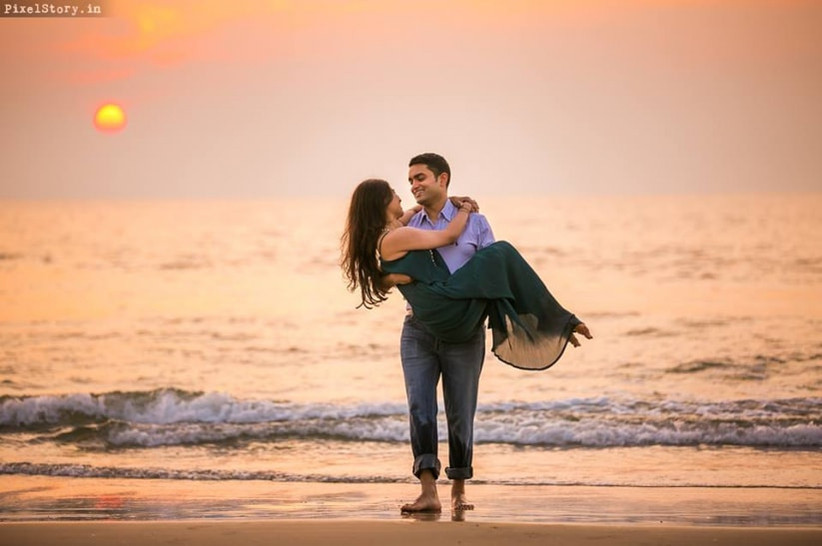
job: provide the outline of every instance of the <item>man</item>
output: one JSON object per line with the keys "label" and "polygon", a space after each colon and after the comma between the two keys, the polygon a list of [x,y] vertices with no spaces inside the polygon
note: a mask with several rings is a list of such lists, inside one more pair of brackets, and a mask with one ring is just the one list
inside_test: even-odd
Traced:
{"label": "man", "polygon": [[[485,355],[485,328],[482,324],[468,342],[456,344],[442,342],[430,334],[414,317],[411,308],[404,322],[401,340],[401,357],[408,401],[412,449],[414,457],[413,471],[421,485],[421,494],[415,501],[402,507],[403,512],[437,512],[441,510],[436,483],[442,467],[437,455],[437,385],[441,375],[448,430],[449,450],[449,465],[444,472],[452,482],[451,507],[456,511],[474,509],[465,496],[465,480],[472,478],[473,425],[477,402],[479,379]],[[451,177],[450,167],[444,158],[434,153],[426,153],[413,157],[409,163],[408,180],[417,203],[423,207],[407,224],[415,228],[435,230],[443,229],[459,212],[447,196]],[[493,233],[485,217],[476,213],[470,215],[468,225],[456,243],[438,249],[450,271],[454,272],[468,261],[476,251],[494,242]]]}

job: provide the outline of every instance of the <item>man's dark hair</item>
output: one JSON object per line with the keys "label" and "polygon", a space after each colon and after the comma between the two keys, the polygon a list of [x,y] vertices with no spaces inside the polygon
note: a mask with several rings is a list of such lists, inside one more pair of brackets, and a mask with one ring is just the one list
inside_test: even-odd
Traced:
{"label": "man's dark hair", "polygon": [[451,171],[448,162],[441,156],[435,153],[429,153],[431,152],[417,155],[412,158],[409,163],[409,167],[420,164],[424,165],[434,173],[436,179],[443,173],[447,173],[448,177],[446,183],[447,188],[451,180]]}

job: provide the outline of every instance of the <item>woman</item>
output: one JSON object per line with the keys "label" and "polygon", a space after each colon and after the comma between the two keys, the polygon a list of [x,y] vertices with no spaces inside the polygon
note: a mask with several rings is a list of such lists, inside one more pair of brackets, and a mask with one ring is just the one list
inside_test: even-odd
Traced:
{"label": "woman", "polygon": [[480,250],[462,267],[451,274],[436,249],[456,241],[466,224],[473,205],[463,201],[456,216],[445,229],[437,231],[415,229],[405,226],[419,208],[403,212],[400,199],[385,180],[369,179],[358,185],[353,193],[343,238],[343,265],[350,291],[359,288],[363,306],[370,308],[385,300],[389,289],[383,281],[384,274],[403,274],[412,278],[413,282],[398,285],[400,291],[412,307],[415,317],[441,340],[456,343],[464,341],[487,316],[493,333],[492,350],[500,360],[518,368],[537,370],[546,369],[558,360],[569,341],[575,346],[579,346],[574,331],[591,340],[589,329],[556,301],[533,270],[509,243],[501,241]]}

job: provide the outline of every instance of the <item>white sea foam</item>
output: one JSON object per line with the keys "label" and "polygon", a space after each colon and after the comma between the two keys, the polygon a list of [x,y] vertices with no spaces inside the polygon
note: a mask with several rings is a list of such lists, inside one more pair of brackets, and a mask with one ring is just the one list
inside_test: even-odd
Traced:
{"label": "white sea foam", "polygon": [[[171,389],[143,392],[7,398],[0,402],[0,426],[7,432],[40,430],[42,440],[86,445],[150,447],[174,445],[217,444],[240,441],[268,441],[286,437],[343,439],[352,441],[403,442],[409,437],[405,405],[393,403],[349,405],[284,403],[255,400],[238,400],[224,393],[193,393]],[[800,448],[822,447],[822,430],[818,410],[821,400],[815,397],[778,400],[747,400],[705,403],[671,400],[656,402],[599,398],[481,405],[478,409],[475,427],[475,442],[523,445],[599,447],[665,445],[669,446],[722,445]],[[441,437],[446,438],[444,422],[440,419]]]}
{"label": "white sea foam", "polygon": [[225,393],[192,393],[171,389],[163,389],[155,391],[130,393],[76,394],[57,396],[7,397],[0,402],[0,426],[25,427],[40,425],[73,424],[79,421],[92,421],[115,420],[133,423],[166,424],[190,422],[207,423],[250,423],[325,418],[344,418],[356,416],[389,415],[404,411],[405,406],[401,404],[365,404],[353,406],[341,406],[330,404],[309,404],[303,405],[256,400],[241,401]]}

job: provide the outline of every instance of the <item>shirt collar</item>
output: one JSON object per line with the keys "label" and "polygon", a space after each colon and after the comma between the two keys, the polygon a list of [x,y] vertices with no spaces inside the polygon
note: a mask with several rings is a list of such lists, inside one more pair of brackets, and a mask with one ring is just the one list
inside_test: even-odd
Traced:
{"label": "shirt collar", "polygon": [[[444,218],[447,222],[451,222],[454,217],[457,210],[455,206],[451,201],[449,197],[446,201],[445,205],[439,215],[439,218]],[[435,225],[428,216],[426,211],[423,208],[421,212],[425,221],[432,225]]]}

